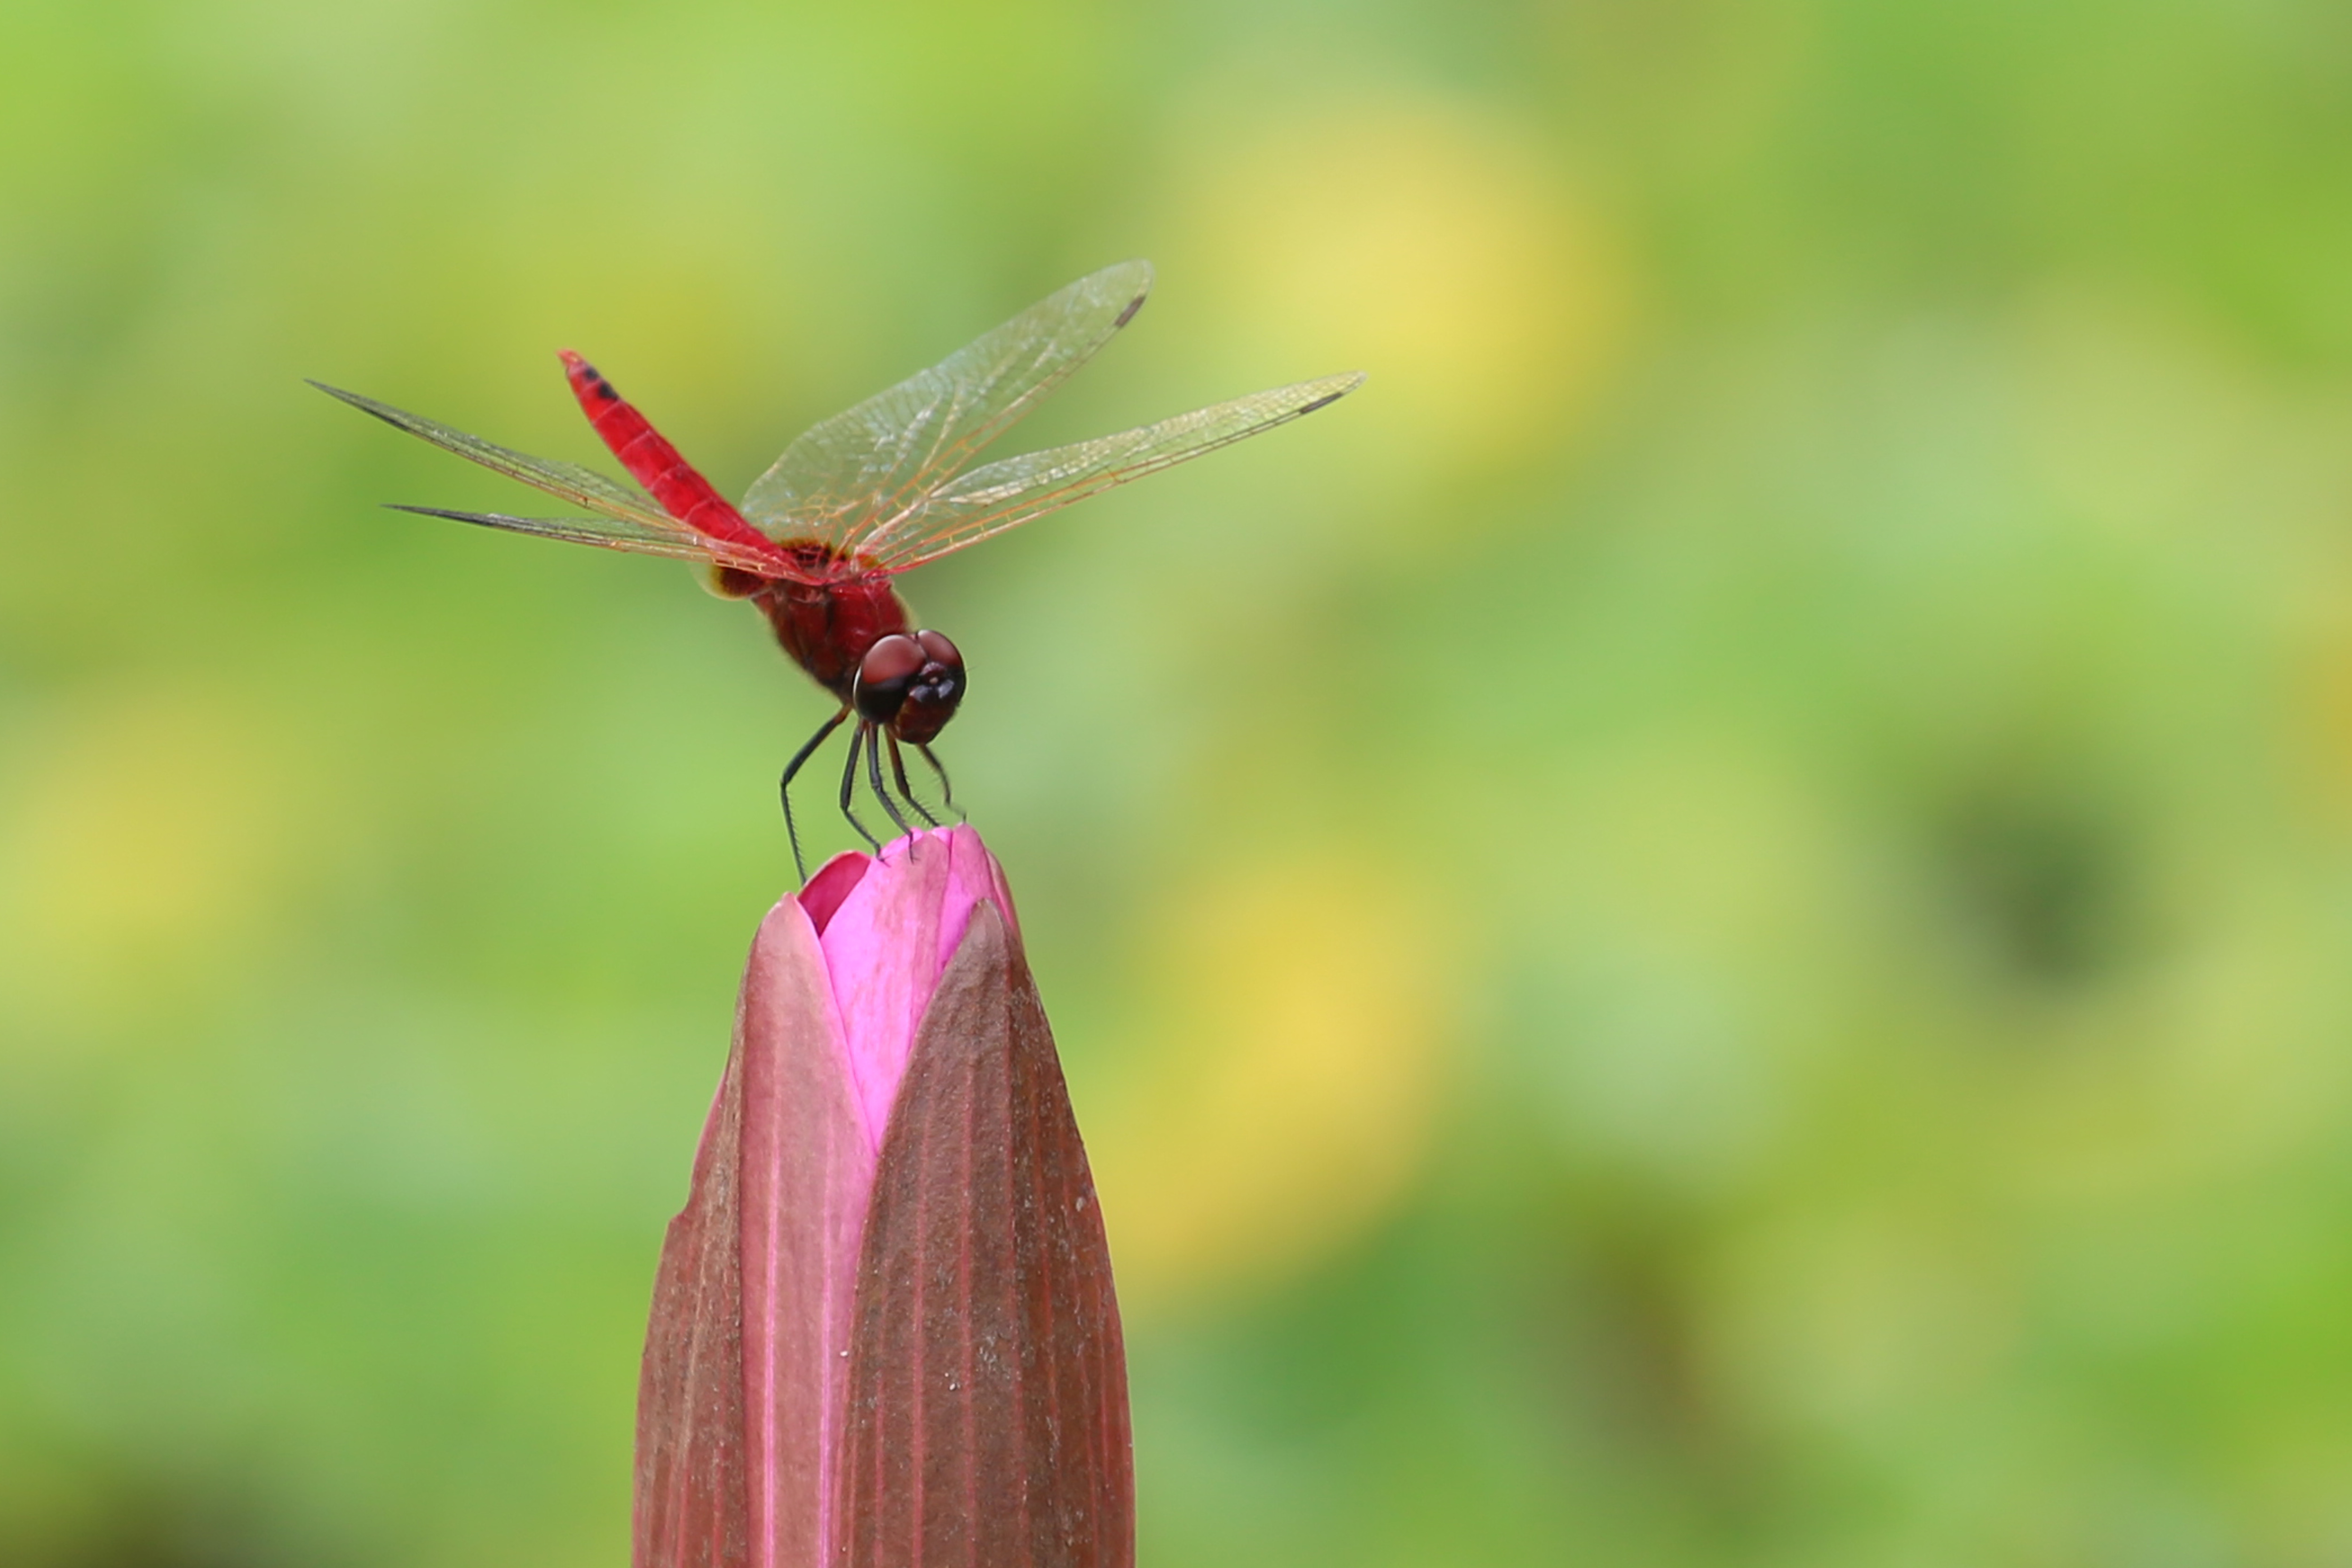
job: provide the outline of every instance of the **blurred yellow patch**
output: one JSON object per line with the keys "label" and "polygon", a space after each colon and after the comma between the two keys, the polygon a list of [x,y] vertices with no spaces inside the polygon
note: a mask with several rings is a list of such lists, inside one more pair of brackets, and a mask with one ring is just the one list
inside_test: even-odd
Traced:
{"label": "blurred yellow patch", "polygon": [[34,751],[0,806],[0,1010],[68,1028],[100,1028],[147,1019],[215,992],[249,960],[287,861],[290,790],[285,757],[247,714],[203,693],[143,689],[90,705],[47,734],[29,736]]}
{"label": "blurred yellow patch", "polygon": [[1164,259],[1223,342],[1218,357],[1298,377],[1358,367],[1372,380],[1345,411],[1351,450],[1379,486],[1446,476],[1465,467],[1541,460],[1564,442],[1621,332],[1625,304],[1612,246],[1534,134],[1457,105],[1416,95],[1370,93],[1254,116],[1220,111],[1188,124],[1177,209],[1180,238]]}
{"label": "blurred yellow patch", "polygon": [[1370,1225],[1404,1192],[1424,1153],[1440,1099],[1444,932],[1436,917],[1401,888],[1346,864],[1261,864],[1193,888],[1169,913],[1150,942],[1147,1022],[1123,1055],[1140,1065],[1089,1131],[1125,1300],[1141,1306],[1272,1281],[1308,1266]]}

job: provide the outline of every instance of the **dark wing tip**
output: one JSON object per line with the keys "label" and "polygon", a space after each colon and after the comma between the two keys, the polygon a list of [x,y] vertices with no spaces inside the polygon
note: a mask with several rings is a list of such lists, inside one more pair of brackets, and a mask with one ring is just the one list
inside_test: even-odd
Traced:
{"label": "dark wing tip", "polygon": [[404,430],[411,429],[390,406],[362,395],[339,388],[317,380],[307,378],[310,384],[348,405]]}
{"label": "dark wing tip", "polygon": [[379,503],[384,509],[512,531],[537,533],[544,531],[533,525],[539,521],[509,514],[477,512],[404,503]]}
{"label": "dark wing tip", "polygon": [[1347,384],[1304,405],[1295,412],[1298,416],[1309,414],[1329,405],[1362,386],[1368,378],[1363,372],[1351,373]]}
{"label": "dark wing tip", "polygon": [[1103,269],[1106,273],[1134,269],[1138,274],[1134,294],[1113,322],[1111,330],[1115,331],[1128,325],[1146,302],[1155,279],[1154,269],[1148,258],[1133,258]]}

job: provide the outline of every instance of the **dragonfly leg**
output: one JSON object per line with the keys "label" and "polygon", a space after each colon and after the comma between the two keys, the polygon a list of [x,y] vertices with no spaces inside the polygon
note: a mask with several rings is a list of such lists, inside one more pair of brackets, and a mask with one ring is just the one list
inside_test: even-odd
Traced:
{"label": "dragonfly leg", "polygon": [[796,774],[814,752],[846,718],[850,710],[845,705],[842,710],[824,723],[796,752],[783,769],[780,784],[780,795],[797,873],[804,884],[807,879],[803,858],[799,845],[790,796],[790,788]]}
{"label": "dragonfly leg", "polygon": [[878,855],[881,849],[880,844],[856,816],[852,805],[854,788],[856,779],[856,768],[861,747],[870,725],[862,722],[853,731],[841,784],[839,802],[841,810],[853,827]]}
{"label": "dragonfly leg", "polygon": [[947,809],[954,812],[960,821],[969,821],[966,814],[954,804],[951,786],[947,772],[930,750],[928,744],[918,742],[916,748],[938,777],[941,784],[943,804]]}
{"label": "dragonfly leg", "polygon": [[883,747],[884,732],[877,729],[869,733],[866,752],[866,769],[871,790],[902,836],[911,837],[914,830],[901,814],[885,786],[880,763]]}
{"label": "dragonfly leg", "polygon": [[930,826],[936,828],[941,825],[917,797],[908,782],[898,743],[895,735],[886,731],[881,733],[887,742],[892,773],[899,793],[908,806]]}

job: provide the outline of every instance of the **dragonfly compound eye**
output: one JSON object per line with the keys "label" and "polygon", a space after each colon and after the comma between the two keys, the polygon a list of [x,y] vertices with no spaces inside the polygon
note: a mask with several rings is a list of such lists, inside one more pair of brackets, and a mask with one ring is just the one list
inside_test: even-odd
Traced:
{"label": "dragonfly compound eye", "polygon": [[913,634],[927,658],[908,686],[891,728],[899,739],[916,743],[928,743],[952,717],[967,688],[967,675],[960,652],[950,639],[934,631],[922,630]]}
{"label": "dragonfly compound eye", "polygon": [[916,638],[900,633],[879,637],[861,658],[853,686],[853,702],[862,719],[876,722],[887,722],[894,718],[929,660],[926,650]]}

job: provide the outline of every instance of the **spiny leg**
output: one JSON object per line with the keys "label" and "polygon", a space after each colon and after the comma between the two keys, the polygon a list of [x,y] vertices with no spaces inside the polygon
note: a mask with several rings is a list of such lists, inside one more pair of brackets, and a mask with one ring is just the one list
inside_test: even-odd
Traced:
{"label": "spiny leg", "polygon": [[796,827],[790,799],[790,788],[794,777],[813,753],[847,717],[850,709],[846,706],[824,723],[790,760],[783,770],[780,783],[780,794],[797,873],[803,884],[807,879],[804,862],[797,838]]}
{"label": "spiny leg", "polygon": [[937,775],[941,784],[943,804],[947,809],[954,812],[961,821],[968,821],[966,814],[954,804],[951,786],[947,772],[925,742],[917,742],[916,748]]}
{"label": "spiny leg", "polygon": [[885,731],[881,733],[887,742],[892,772],[900,795],[910,807],[930,826],[935,828],[941,826],[917,797],[908,782],[896,735]]}
{"label": "spiny leg", "polygon": [[866,756],[868,780],[872,791],[902,836],[910,837],[914,831],[901,814],[885,787],[880,764],[883,731],[877,730],[868,739]]}
{"label": "spiny leg", "polygon": [[878,855],[881,848],[880,844],[856,816],[852,806],[853,793],[856,778],[856,769],[861,745],[866,739],[869,725],[861,722],[853,731],[841,784],[839,803],[843,814],[856,830]]}

